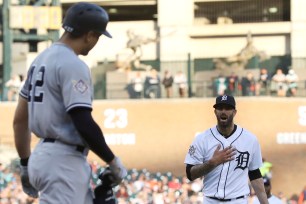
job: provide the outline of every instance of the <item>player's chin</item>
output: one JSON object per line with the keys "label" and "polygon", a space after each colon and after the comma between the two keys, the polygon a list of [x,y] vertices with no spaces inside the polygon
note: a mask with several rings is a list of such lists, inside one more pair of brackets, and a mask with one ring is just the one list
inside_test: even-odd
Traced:
{"label": "player's chin", "polygon": [[86,56],[88,55],[89,51],[84,51],[80,53],[81,55]]}
{"label": "player's chin", "polygon": [[218,122],[219,126],[226,127],[230,124],[229,120],[227,119],[219,119]]}

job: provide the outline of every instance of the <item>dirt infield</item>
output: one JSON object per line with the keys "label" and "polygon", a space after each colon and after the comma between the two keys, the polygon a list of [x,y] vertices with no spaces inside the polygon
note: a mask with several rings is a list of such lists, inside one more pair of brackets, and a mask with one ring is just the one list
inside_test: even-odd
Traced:
{"label": "dirt infield", "polygon": [[[215,125],[215,119],[212,106],[214,102],[213,98],[200,99],[138,100],[94,101],[94,107],[93,116],[104,132],[107,142],[128,168],[145,168],[153,172],[157,171],[164,172],[170,171],[178,175],[183,175],[185,170],[183,162],[191,142],[197,133]],[[235,122],[254,133],[258,137],[264,157],[273,164],[273,174],[272,183],[274,192],[283,191],[289,196],[293,193],[298,193],[306,184],[306,140],[306,98],[268,98],[237,97],[237,113]],[[0,122],[0,143],[13,144],[12,127],[12,119],[16,103],[0,103]],[[97,159],[94,155],[90,154],[90,159]],[[33,139],[33,146],[37,140],[37,139]]]}

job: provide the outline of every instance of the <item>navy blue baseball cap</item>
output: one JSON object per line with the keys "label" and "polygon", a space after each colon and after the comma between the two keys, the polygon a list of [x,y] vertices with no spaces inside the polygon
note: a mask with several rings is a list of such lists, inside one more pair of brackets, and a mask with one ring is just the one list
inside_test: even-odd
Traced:
{"label": "navy blue baseball cap", "polygon": [[212,107],[216,108],[220,105],[224,104],[227,105],[228,105],[234,108],[235,110],[236,108],[236,103],[234,97],[229,95],[221,95],[216,97],[216,102],[214,106]]}

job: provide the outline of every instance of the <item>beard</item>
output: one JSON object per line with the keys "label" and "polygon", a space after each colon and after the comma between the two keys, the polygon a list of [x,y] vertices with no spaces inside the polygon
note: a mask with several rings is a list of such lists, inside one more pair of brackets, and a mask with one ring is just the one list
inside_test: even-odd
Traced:
{"label": "beard", "polygon": [[233,121],[234,115],[232,114],[228,116],[226,120],[222,120],[221,117],[221,115],[217,117],[218,125],[219,126],[223,128],[225,128],[230,127],[233,123]]}

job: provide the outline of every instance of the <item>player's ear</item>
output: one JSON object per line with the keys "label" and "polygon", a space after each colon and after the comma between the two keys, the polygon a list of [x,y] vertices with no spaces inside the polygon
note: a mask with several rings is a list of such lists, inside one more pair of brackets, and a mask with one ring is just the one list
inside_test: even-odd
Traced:
{"label": "player's ear", "polygon": [[87,40],[90,41],[94,39],[95,40],[101,36],[101,34],[93,31],[89,31],[87,34]]}
{"label": "player's ear", "polygon": [[92,31],[88,31],[90,32],[86,32],[86,35],[85,33],[84,38],[85,42],[90,42],[90,41],[92,37]]}

